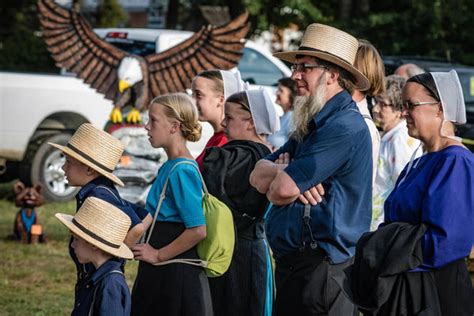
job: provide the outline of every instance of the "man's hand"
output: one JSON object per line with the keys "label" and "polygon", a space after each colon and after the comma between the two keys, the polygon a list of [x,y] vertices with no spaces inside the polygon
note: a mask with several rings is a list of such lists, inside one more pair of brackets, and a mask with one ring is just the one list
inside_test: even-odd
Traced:
{"label": "man's hand", "polygon": [[299,199],[303,204],[307,204],[316,205],[322,201],[322,197],[324,196],[325,192],[323,187],[321,183],[320,183],[306,191],[302,194],[299,197]]}
{"label": "man's hand", "polygon": [[290,160],[290,156],[289,153],[283,153],[281,154],[280,154],[278,159],[276,159],[274,163],[277,164],[281,165],[285,165],[285,167],[289,164]]}

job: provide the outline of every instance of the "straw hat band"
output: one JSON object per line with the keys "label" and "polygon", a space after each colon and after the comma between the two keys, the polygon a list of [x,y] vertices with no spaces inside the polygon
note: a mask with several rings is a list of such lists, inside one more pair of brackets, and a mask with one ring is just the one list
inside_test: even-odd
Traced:
{"label": "straw hat band", "polygon": [[111,255],[123,258],[132,259],[134,255],[124,242],[131,224],[131,220],[129,216],[120,209],[105,201],[95,197],[89,197],[84,202],[78,211],[75,215],[56,213],[56,218],[63,224],[76,236],[85,240],[85,241]]}
{"label": "straw hat band", "polygon": [[72,144],[69,143],[65,146],[67,147],[79,155],[83,158],[97,166],[108,172],[112,173],[113,171],[113,169],[109,168],[83,152],[77,148],[72,145]]}
{"label": "straw hat band", "polygon": [[73,218],[72,221],[72,223],[76,225],[77,229],[78,228],[84,233],[98,241],[108,246],[119,250],[120,246],[119,244],[115,244],[104,239],[97,235],[93,232],[89,230],[83,226]]}
{"label": "straw hat band", "polygon": [[67,145],[48,143],[58,149],[98,172],[100,174],[108,178],[120,186],[124,186],[123,182],[112,173],[119,162],[121,158],[124,149],[124,145],[121,141],[104,131],[95,127],[89,123],[83,123],[77,130],[68,141]]}
{"label": "straw hat band", "polygon": [[352,63],[344,59],[339,56],[333,54],[327,51],[324,51],[317,49],[309,47],[302,46],[297,50],[306,51],[311,51],[324,53],[324,54],[332,56],[335,58],[341,59],[341,61],[345,62],[349,65],[347,66],[352,66]]}

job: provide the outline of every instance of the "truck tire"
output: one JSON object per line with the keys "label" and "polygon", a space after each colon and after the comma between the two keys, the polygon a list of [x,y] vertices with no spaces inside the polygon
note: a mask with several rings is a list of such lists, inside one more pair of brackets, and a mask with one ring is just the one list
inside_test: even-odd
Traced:
{"label": "truck tire", "polygon": [[65,161],[64,153],[47,143],[50,142],[65,145],[72,135],[65,133],[61,133],[46,137],[45,137],[38,143],[40,147],[32,148],[30,149],[34,151],[29,155],[29,160],[23,170],[25,170],[24,174],[28,176],[33,184],[38,183],[42,184],[44,199],[50,201],[68,201],[74,198],[79,188],[69,186],[62,170],[62,166]]}

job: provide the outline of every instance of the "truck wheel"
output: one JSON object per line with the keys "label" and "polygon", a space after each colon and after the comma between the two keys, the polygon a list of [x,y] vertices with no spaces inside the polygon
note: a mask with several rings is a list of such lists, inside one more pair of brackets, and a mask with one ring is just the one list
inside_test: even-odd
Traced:
{"label": "truck wheel", "polygon": [[43,194],[45,199],[49,201],[67,201],[72,199],[80,188],[69,186],[65,177],[62,167],[65,161],[65,156],[61,151],[50,145],[47,143],[50,142],[65,145],[71,137],[71,134],[61,133],[49,137],[45,137],[44,140],[33,155],[30,166],[30,177],[32,183],[40,183],[43,187]]}

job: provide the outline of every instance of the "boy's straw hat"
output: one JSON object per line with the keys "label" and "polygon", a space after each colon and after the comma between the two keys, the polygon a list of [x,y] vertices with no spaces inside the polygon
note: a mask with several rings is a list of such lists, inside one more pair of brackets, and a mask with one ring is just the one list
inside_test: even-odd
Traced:
{"label": "boy's straw hat", "polygon": [[106,132],[93,126],[91,123],[84,123],[77,130],[65,146],[53,143],[48,143],[64,152],[66,154],[78,160],[82,163],[90,167],[99,173],[105,176],[120,186],[124,186],[123,182],[117,177],[113,175],[113,171],[120,160],[124,149],[122,142]]}
{"label": "boy's straw hat", "polygon": [[75,216],[59,213],[55,214],[56,218],[60,221],[74,233],[96,247],[114,256],[129,259],[133,259],[133,254],[124,241],[131,224],[130,218],[122,211],[106,201],[93,197],[88,197],[75,215]]}
{"label": "boy's straw hat", "polygon": [[367,90],[370,86],[368,79],[359,71],[353,66],[359,43],[357,39],[349,34],[333,27],[321,24],[315,23],[308,26],[303,36],[302,41],[298,50],[276,53],[275,52],[274,56],[294,64],[297,55],[312,56],[329,62],[338,65],[352,74],[355,78],[357,88],[362,91]]}

